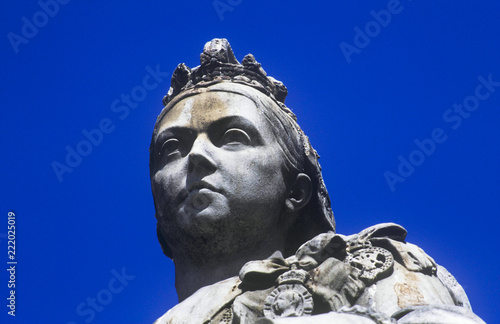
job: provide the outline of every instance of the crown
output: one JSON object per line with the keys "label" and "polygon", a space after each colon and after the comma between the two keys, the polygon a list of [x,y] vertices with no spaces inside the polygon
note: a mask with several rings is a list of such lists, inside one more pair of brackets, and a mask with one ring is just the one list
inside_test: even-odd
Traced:
{"label": "crown", "polygon": [[293,269],[284,273],[278,277],[277,281],[278,285],[286,284],[290,284],[297,283],[304,284],[305,282],[308,278],[308,273],[304,270],[298,269]]}
{"label": "crown", "polygon": [[287,93],[287,89],[283,83],[267,75],[260,63],[257,62],[252,54],[247,54],[243,59],[241,65],[236,59],[229,43],[226,39],[214,39],[205,44],[203,51],[200,56],[200,66],[191,69],[183,63],[179,64],[172,75],[171,86],[167,95],[162,99],[165,106],[176,96],[183,91],[196,87],[206,87],[218,82],[229,81],[236,83],[241,83],[252,87],[264,93],[276,101],[280,106],[284,107],[284,103]]}

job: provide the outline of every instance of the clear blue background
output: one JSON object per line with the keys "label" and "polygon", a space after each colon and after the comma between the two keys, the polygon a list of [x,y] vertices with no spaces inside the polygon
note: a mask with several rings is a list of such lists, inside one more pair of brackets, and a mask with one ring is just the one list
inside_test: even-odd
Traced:
{"label": "clear blue background", "polygon": [[[22,36],[23,16],[29,21],[42,9],[36,1],[4,1],[0,6],[1,61],[0,176],[0,269],[7,268],[7,212],[13,210],[17,216],[17,310],[15,319],[7,315],[7,271],[0,271],[0,323],[86,323],[90,316],[80,316],[76,310],[79,304],[104,292],[113,276],[112,269],[135,277],[90,321],[94,323],[151,323],[176,303],[172,262],[163,255],[156,239],[154,211],[148,171],[148,148],[155,119],[162,107],[161,100],[169,88],[171,73],[179,62],[196,67],[204,43],[215,37],[228,38],[238,59],[252,52],[268,74],[284,82],[290,92],[287,102],[320,154],[324,177],[333,202],[339,233],[351,234],[377,223],[391,221],[401,224],[409,231],[407,240],[417,244],[453,273],[466,290],[476,313],[489,323],[500,323],[498,308],[500,297],[498,241],[500,136],[500,87],[454,131],[443,119],[444,112],[474,93],[480,75],[500,82],[500,3],[496,1],[400,1],[401,10],[348,63],[339,46],[342,41],[353,45],[356,26],[362,29],[374,19],[370,12],[386,9],[389,1],[265,1],[235,1],[220,17],[212,1],[73,1],[60,7],[57,13],[38,29],[38,33],[15,51],[7,36],[11,32]],[[449,137],[402,183],[397,183],[393,193],[384,178],[384,171],[397,172],[399,154],[406,158],[417,148],[413,141],[429,138],[434,128],[442,128]],[[60,183],[51,165],[55,161],[65,163],[66,145],[74,149],[85,138],[81,131],[97,128],[102,118],[110,118],[114,128],[71,173],[65,173]],[[112,102],[141,84],[148,67],[157,68],[169,75],[123,119],[110,109]]]}

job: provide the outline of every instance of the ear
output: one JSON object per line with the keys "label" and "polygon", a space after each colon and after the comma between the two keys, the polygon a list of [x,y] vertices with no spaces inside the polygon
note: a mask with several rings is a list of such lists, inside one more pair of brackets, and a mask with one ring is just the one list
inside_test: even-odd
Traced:
{"label": "ear", "polygon": [[309,176],[303,173],[299,173],[296,178],[294,183],[285,201],[285,206],[288,213],[296,212],[303,208],[310,200],[312,193],[312,182]]}

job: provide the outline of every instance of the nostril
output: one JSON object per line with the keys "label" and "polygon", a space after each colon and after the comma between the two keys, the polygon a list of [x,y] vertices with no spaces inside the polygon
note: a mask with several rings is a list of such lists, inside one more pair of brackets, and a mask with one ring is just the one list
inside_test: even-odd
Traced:
{"label": "nostril", "polygon": [[193,152],[189,154],[189,157],[188,172],[193,172],[196,170],[202,170],[209,171],[213,172],[215,169],[215,164],[206,154],[202,154]]}

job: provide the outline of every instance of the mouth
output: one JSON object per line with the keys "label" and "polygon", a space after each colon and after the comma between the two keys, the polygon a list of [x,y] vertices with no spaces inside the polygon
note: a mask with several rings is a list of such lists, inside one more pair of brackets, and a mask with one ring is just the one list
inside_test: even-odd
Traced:
{"label": "mouth", "polygon": [[214,193],[218,193],[220,194],[223,190],[218,189],[212,185],[204,181],[198,181],[188,186],[188,188],[185,192],[184,201],[188,206],[190,206],[196,210],[201,210],[209,206],[214,198]]}
{"label": "mouth", "polygon": [[190,193],[197,190],[207,189],[211,191],[220,193],[222,191],[216,188],[212,185],[204,181],[199,181],[192,184],[188,187],[188,193]]}

